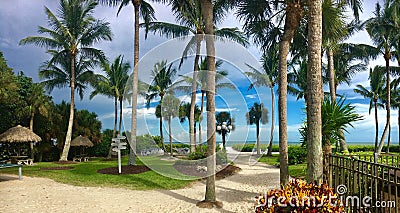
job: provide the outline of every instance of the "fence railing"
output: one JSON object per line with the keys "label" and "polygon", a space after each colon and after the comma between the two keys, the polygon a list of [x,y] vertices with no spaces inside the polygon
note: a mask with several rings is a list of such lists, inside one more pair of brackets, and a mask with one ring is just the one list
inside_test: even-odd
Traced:
{"label": "fence railing", "polygon": [[[382,155],[377,158],[377,163],[375,163],[374,156],[347,156],[331,155],[329,158],[329,171],[328,182],[330,186],[334,187],[339,195],[339,199],[342,205],[344,205],[347,212],[399,212],[400,202],[399,198],[400,188],[400,169],[397,165],[398,160],[394,161],[396,156],[388,156]],[[383,164],[385,163],[389,163],[391,165]]]}

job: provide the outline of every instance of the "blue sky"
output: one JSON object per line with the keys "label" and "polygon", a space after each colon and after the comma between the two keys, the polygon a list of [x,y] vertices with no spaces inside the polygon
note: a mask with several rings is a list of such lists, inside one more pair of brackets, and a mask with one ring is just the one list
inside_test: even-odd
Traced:
{"label": "blue sky", "polygon": [[[49,7],[54,13],[58,6],[58,1],[50,0],[37,0],[33,1],[19,0],[2,0],[0,4],[0,48],[9,64],[15,72],[22,71],[27,75],[39,82],[38,69],[41,63],[48,59],[45,49],[34,46],[19,46],[18,42],[23,38],[33,35],[38,35],[37,30],[39,25],[46,26],[46,16],[44,12],[44,6]],[[232,53],[224,64],[223,69],[228,71],[229,75],[226,81],[230,81],[238,86],[236,90],[223,89],[218,92],[217,105],[217,111],[225,110],[229,108],[236,121],[236,129],[230,136],[229,140],[235,141],[250,140],[255,140],[255,126],[247,126],[245,120],[245,114],[249,106],[260,100],[270,109],[270,93],[268,88],[257,88],[257,92],[247,90],[249,82],[244,76],[242,71],[249,71],[242,67],[233,65],[244,59],[241,53],[237,54]],[[106,20],[110,23],[114,36],[113,42],[104,42],[96,46],[105,52],[111,61],[121,53],[133,64],[133,33],[132,6],[123,8],[120,15],[116,17],[117,8],[109,8],[100,6],[95,9],[95,17]],[[358,83],[368,87],[368,71],[356,75],[350,85],[339,85],[338,93],[346,95],[348,101],[355,105],[358,113],[363,115],[365,119],[354,124],[355,129],[350,129],[346,139],[351,142],[372,142],[374,138],[374,123],[373,116],[368,114],[368,101],[351,91]],[[96,112],[103,124],[103,128],[112,128],[113,122],[113,100],[98,95],[92,100],[88,100],[89,89],[83,100],[76,100],[77,109],[86,109]],[[288,95],[288,135],[289,141],[299,141],[298,129],[303,121],[305,115],[302,109],[305,105],[303,100],[297,101],[295,97]],[[139,121],[138,130],[140,134],[148,132],[158,134],[158,122],[154,115],[154,107],[147,109],[143,106],[145,100],[141,97],[138,111],[143,120]],[[168,40],[157,35],[150,35],[146,41],[142,32],[141,37],[140,58],[152,59],[151,53],[155,54],[153,49]],[[176,118],[173,122],[173,135],[176,140],[187,140],[187,123],[180,124]],[[156,16],[160,21],[175,22],[168,7],[155,4]],[[348,42],[372,44],[366,32],[360,32],[350,38]],[[361,19],[365,20],[371,16],[376,4],[365,0]],[[392,110],[392,142],[397,143],[398,139],[397,116],[397,110]],[[55,90],[51,93],[56,103],[69,99],[67,89]],[[219,27],[242,27],[231,12]],[[254,46],[240,51],[253,55],[254,60],[258,60],[260,54]],[[269,130],[271,123],[262,126],[261,138],[265,141],[269,139]],[[380,127],[380,136],[384,127],[385,111],[379,110]],[[370,63],[369,68],[378,65],[385,65],[382,57]],[[158,59],[171,57],[171,48],[156,57]],[[124,114],[127,121],[130,113],[129,105],[125,104]],[[184,74],[190,67],[189,59],[183,70],[177,71]],[[278,137],[278,122],[275,123],[275,141]],[[186,95],[180,94],[181,100],[190,101]],[[125,121],[127,129],[129,129],[129,123]],[[227,50],[220,55],[229,54]],[[98,68],[96,72],[102,72]]]}

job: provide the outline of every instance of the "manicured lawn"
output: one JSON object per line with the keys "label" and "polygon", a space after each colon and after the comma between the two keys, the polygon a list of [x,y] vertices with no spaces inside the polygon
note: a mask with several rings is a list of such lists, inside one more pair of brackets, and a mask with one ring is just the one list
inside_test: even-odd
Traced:
{"label": "manicured lawn", "polygon": [[[104,187],[118,187],[139,190],[164,189],[176,189],[185,187],[195,180],[187,180],[175,179],[163,176],[154,171],[150,171],[139,174],[125,175],[110,175],[97,173],[97,170],[110,167],[117,167],[117,160],[109,161],[104,161],[100,159],[92,159],[88,162],[83,162],[76,164],[68,164],[64,165],[51,162],[47,162],[37,163],[33,166],[23,166],[23,176],[49,178],[57,182],[79,186]],[[175,177],[187,177],[184,179],[189,179],[192,177],[180,175],[172,166],[174,162],[172,161],[163,161],[157,166],[170,173]],[[70,166],[74,169],[66,170],[40,170],[40,168],[53,167],[60,167],[62,166]],[[12,168],[8,169],[4,169],[0,170],[0,173],[18,174],[17,168]],[[122,165],[126,165],[128,160],[125,156],[122,161]],[[138,160],[139,166],[144,164]],[[150,159],[149,160],[155,161],[158,159]]]}
{"label": "manicured lawn", "polygon": [[[291,177],[298,178],[305,178],[306,174],[306,163],[301,163],[303,164],[290,165],[289,168],[289,173]],[[263,162],[270,165],[279,165],[279,155],[275,154],[274,155],[269,157],[265,156],[261,157],[258,161]]]}

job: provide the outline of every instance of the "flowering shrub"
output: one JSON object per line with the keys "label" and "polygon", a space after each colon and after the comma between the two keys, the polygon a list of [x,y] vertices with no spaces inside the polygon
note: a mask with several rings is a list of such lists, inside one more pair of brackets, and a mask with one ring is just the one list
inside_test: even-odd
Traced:
{"label": "flowering shrub", "polygon": [[338,195],[334,193],[334,189],[325,184],[320,186],[313,184],[309,184],[303,180],[295,179],[285,186],[281,186],[281,189],[274,189],[263,195],[256,197],[258,204],[255,209],[255,213],[264,213],[287,212],[305,213],[328,212],[340,212],[344,211],[344,207],[340,204]]}

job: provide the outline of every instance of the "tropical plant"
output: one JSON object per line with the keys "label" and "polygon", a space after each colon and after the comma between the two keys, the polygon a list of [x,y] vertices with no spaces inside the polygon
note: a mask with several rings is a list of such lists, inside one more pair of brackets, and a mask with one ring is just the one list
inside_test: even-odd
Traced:
{"label": "tropical plant", "polygon": [[253,106],[250,107],[248,112],[246,114],[247,124],[251,125],[255,124],[256,126],[256,130],[257,150],[257,155],[259,155],[261,154],[260,143],[260,121],[262,125],[263,124],[266,124],[268,121],[268,110],[265,108],[264,107],[263,103],[259,104],[258,103],[254,103]]}
{"label": "tropical plant", "polygon": [[[332,153],[331,149],[331,145],[334,144],[338,146],[339,141],[343,139],[343,135],[342,132],[348,132],[347,129],[349,127],[353,127],[352,123],[363,119],[363,117],[357,114],[356,115],[355,107],[349,104],[350,103],[345,104],[345,99],[341,97],[341,98],[336,101],[332,101],[326,96],[321,107],[321,112],[322,124],[321,128],[322,136],[322,141],[324,158],[325,162],[323,164],[323,174],[328,176],[329,170],[329,163],[326,157]],[[309,137],[307,130],[309,123],[307,122],[300,130],[302,137],[303,144],[306,144],[308,150],[309,144]]]}
{"label": "tropical plant", "polygon": [[161,103],[161,116],[165,118],[163,119],[166,119],[168,123],[168,130],[170,146],[170,153],[171,157],[173,157],[172,140],[172,132],[171,123],[172,119],[179,116],[179,108],[180,104],[181,104],[179,99],[170,94],[167,94]]}
{"label": "tropical plant", "polygon": [[[48,17],[49,28],[40,26],[38,32],[42,34],[48,34],[50,37],[33,36],[22,39],[19,44],[26,44],[31,43],[39,46],[48,48],[48,52],[52,53],[52,58],[47,64],[48,68],[53,67],[57,64],[71,65],[65,71],[70,74],[63,76],[59,76],[54,71],[53,79],[63,80],[63,82],[51,82],[55,85],[64,85],[68,82],[71,89],[71,101],[69,123],[62,155],[60,157],[60,161],[67,161],[68,154],[72,135],[72,128],[74,117],[74,99],[76,83],[78,81],[75,68],[80,65],[81,60],[87,58],[105,60],[103,52],[91,46],[103,40],[111,40],[111,30],[108,23],[96,19],[91,15],[98,2],[94,0],[83,1],[85,0],[60,0],[60,4],[57,16],[50,11],[46,6],[45,11]],[[69,76],[67,78],[60,78]]]}
{"label": "tropical plant", "polygon": [[[152,81],[148,89],[148,93],[146,94],[147,106],[148,107],[150,107],[150,101],[156,98],[156,97],[160,97],[160,104],[162,104],[163,98],[168,92],[174,92],[171,90],[169,90],[172,84],[172,80],[176,73],[176,68],[172,68],[172,63],[168,65],[166,60],[159,62],[156,63],[151,71]],[[165,152],[165,147],[163,133],[163,127],[162,129],[163,123],[163,116],[158,117],[160,121],[159,123],[159,127],[161,139],[163,145],[163,149]]]}
{"label": "tropical plant", "polygon": [[132,102],[132,119],[130,141],[130,152],[129,156],[128,165],[136,165],[136,149],[137,141],[136,143],[137,127],[137,101],[139,80],[138,78],[139,46],[139,18],[141,17],[145,23],[148,23],[155,19],[154,10],[148,2],[141,0],[99,0],[100,3],[105,4],[111,6],[115,6],[119,5],[117,16],[123,7],[126,6],[131,2],[134,8],[134,38],[133,42],[134,44],[133,59],[133,63],[134,71],[133,69],[132,88],[132,96],[131,94]]}
{"label": "tropical plant", "polygon": [[369,90],[362,85],[358,84],[354,90],[354,92],[359,94],[366,98],[370,99],[369,110],[369,114],[371,113],[371,109],[374,108],[375,113],[375,150],[373,151],[377,152],[378,150],[378,107],[383,107],[383,104],[379,101],[383,98],[385,78],[384,74],[378,66],[374,66],[376,67],[374,69],[370,68],[369,79],[370,86]]}

